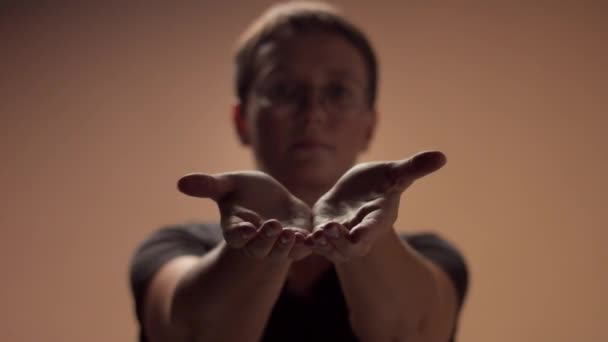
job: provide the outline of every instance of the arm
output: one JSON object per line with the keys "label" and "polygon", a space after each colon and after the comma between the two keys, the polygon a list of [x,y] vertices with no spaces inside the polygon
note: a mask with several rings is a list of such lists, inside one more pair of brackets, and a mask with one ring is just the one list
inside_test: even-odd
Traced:
{"label": "arm", "polygon": [[159,272],[152,282],[145,300],[143,317],[146,334],[151,342],[172,341],[256,341],[260,339],[273,306],[279,294],[285,279],[290,262],[286,260],[258,260],[242,255],[242,251],[228,247],[224,242],[202,257],[188,256],[179,257],[166,264]]}
{"label": "arm", "polygon": [[[152,239],[141,248],[132,269],[132,284],[142,305],[140,309],[143,324],[147,337],[153,342],[174,341],[255,341],[261,337],[268,318],[285,280],[291,260],[299,260],[310,253],[310,249],[304,245],[305,234],[310,223],[310,208],[293,196],[273,178],[260,172],[235,172],[221,175],[194,174],[183,177],[178,183],[179,190],[193,197],[211,198],[217,202],[221,215],[223,239],[211,248],[204,248],[204,239],[180,233],[169,237]],[[160,269],[150,281],[151,271]]]}
{"label": "arm", "polygon": [[413,341],[443,342],[448,341],[452,333],[457,311],[457,294],[448,276],[436,265],[419,254],[414,249],[402,242],[393,230],[379,239],[367,255],[345,262],[336,264],[336,269],[350,310],[353,329],[363,341]]}
{"label": "arm", "polygon": [[[447,160],[441,152],[423,152],[405,160],[390,162],[378,162],[359,164],[348,171],[329,192],[322,196],[312,209],[315,215],[315,231],[306,239],[313,250],[334,262],[349,306],[353,328],[357,335],[364,341],[447,341],[450,337],[455,319],[456,294],[449,278],[439,267],[414,251],[410,246],[401,242],[393,227],[398,215],[400,196],[415,181],[441,168]],[[443,257],[447,256],[443,247]]]}

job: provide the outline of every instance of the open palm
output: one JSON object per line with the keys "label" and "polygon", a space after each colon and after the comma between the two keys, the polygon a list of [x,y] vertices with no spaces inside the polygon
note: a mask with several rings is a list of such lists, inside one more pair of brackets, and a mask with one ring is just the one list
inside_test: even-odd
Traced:
{"label": "open palm", "polygon": [[282,185],[268,174],[257,171],[240,171],[213,175],[205,174],[190,174],[181,178],[178,183],[178,188],[182,192],[190,196],[213,199],[219,206],[221,217],[221,224],[226,242],[231,247],[241,249],[250,257],[279,259],[290,258],[296,260],[303,258],[310,253],[310,248],[303,243],[312,226],[312,212],[308,205],[294,196]]}
{"label": "open palm", "polygon": [[435,151],[419,153],[410,158],[397,161],[364,163],[356,165],[343,175],[333,187],[314,204],[313,211],[314,232],[308,236],[307,243],[318,253],[323,255],[336,262],[341,262],[367,254],[377,239],[392,229],[398,215],[400,196],[414,181],[439,169],[445,164],[446,158],[441,152]]}

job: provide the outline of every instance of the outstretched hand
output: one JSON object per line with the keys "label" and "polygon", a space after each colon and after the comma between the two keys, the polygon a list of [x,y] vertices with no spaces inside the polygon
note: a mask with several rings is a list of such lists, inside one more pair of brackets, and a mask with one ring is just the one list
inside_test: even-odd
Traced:
{"label": "outstretched hand", "polygon": [[207,174],[190,174],[183,177],[178,181],[178,189],[185,194],[195,197],[210,198],[216,202],[220,210],[223,233],[226,242],[230,247],[242,250],[246,256],[258,259],[271,259],[280,260],[285,259],[300,260],[311,253],[310,247],[305,245],[305,240],[312,227],[312,212],[308,205],[294,196],[282,185],[268,174],[257,171],[243,171],[211,175]]}
{"label": "outstretched hand", "polygon": [[306,243],[317,253],[323,255],[334,262],[342,262],[367,254],[377,239],[390,231],[397,218],[401,194],[415,181],[441,168],[446,162],[446,158],[440,151],[420,152],[409,159],[386,162],[374,162],[358,164],[345,173],[331,189],[317,201],[313,208],[314,233],[309,234]]}
{"label": "outstretched hand", "polygon": [[243,250],[246,255],[255,258],[286,259],[301,260],[313,251],[326,257],[334,262],[342,262],[367,254],[376,240],[391,230],[397,218],[401,194],[417,180],[441,168],[446,162],[445,154],[437,151],[419,153],[408,159],[385,162],[374,162],[358,164],[345,173],[332,188],[317,201],[312,209],[302,201],[294,196],[282,185],[268,174],[257,171],[232,172],[213,175],[203,174],[192,174],[182,177],[178,183],[179,190],[187,195],[212,199],[217,203],[220,210],[224,238],[229,246]]}

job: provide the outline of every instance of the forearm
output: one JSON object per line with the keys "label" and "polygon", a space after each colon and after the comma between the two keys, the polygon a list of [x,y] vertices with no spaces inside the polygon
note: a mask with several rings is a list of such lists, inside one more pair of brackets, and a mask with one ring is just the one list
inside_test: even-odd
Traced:
{"label": "forearm", "polygon": [[432,272],[427,261],[407,246],[403,244],[396,232],[392,230],[375,243],[369,254],[365,256],[343,263],[336,264],[336,268],[350,312],[353,329],[362,341],[419,341],[419,330],[431,307],[436,299],[437,292]]}
{"label": "forearm", "polygon": [[284,283],[289,267],[289,261],[258,260],[246,257],[239,250],[233,249],[223,243],[201,258],[201,262],[186,274],[180,281],[174,295],[172,317],[188,330],[186,334],[193,341],[256,341],[260,339],[270,314]]}

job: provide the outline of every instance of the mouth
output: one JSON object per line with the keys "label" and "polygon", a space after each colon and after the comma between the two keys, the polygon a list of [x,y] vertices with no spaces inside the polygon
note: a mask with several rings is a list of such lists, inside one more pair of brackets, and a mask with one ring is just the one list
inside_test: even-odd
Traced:
{"label": "mouth", "polygon": [[294,143],[291,147],[292,150],[330,150],[332,146],[328,144],[318,140],[312,139],[303,139],[305,140],[300,140]]}

